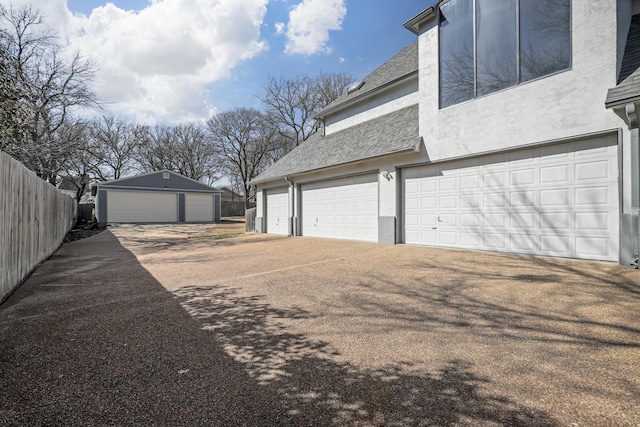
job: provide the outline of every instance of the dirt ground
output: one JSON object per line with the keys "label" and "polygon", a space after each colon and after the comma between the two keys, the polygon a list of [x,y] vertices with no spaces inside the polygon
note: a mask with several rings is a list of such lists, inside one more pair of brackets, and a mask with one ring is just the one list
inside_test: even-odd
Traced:
{"label": "dirt ground", "polygon": [[[154,230],[157,235],[167,238],[181,238],[209,240],[217,240],[241,236],[245,234],[245,218],[241,216],[236,217],[223,217],[220,222],[215,224],[167,224],[145,225],[116,225],[122,227],[134,227],[139,230]],[[62,243],[68,243],[87,238],[104,231],[105,227],[83,223],[76,226],[68,232]]]}
{"label": "dirt ground", "polygon": [[241,236],[245,234],[245,218],[240,216],[238,217],[228,217],[222,218],[220,223],[217,224],[213,227],[209,228],[204,231],[197,234],[192,237],[199,239],[210,239],[215,240]]}

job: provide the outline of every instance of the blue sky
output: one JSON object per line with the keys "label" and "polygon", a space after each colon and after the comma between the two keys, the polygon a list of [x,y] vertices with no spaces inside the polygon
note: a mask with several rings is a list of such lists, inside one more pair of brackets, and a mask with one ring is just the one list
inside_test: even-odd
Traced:
{"label": "blue sky", "polygon": [[[48,0],[32,2],[46,14],[48,24],[58,32],[70,51],[78,51],[98,65],[94,89],[115,114],[130,116],[141,122],[157,123],[204,119],[217,112],[236,107],[261,107],[258,99],[269,77],[290,77],[342,72],[350,74],[358,81],[417,37],[401,25],[433,3],[425,0],[114,0],[108,3],[101,0]],[[30,0],[13,0],[12,3],[28,4]]]}

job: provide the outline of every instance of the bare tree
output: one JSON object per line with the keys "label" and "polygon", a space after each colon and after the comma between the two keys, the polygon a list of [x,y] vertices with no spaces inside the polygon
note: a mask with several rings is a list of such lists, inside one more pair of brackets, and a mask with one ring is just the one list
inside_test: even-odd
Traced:
{"label": "bare tree", "polygon": [[56,133],[71,116],[72,111],[77,108],[90,107],[97,105],[96,97],[88,85],[93,75],[93,65],[76,54],[70,62],[62,58],[60,46],[56,42],[54,34],[44,25],[43,16],[39,11],[28,6],[17,9],[0,5],[0,48],[11,60],[7,70],[10,77],[19,88],[19,102],[27,112],[29,125],[25,134],[10,147],[10,154],[18,159],[44,179],[54,184],[65,163],[74,150],[65,140],[56,136]]}
{"label": "bare tree", "polygon": [[65,178],[76,188],[76,199],[78,203],[93,178],[100,177],[100,166],[102,159],[95,154],[95,150],[92,149],[92,143],[90,135],[90,125],[83,121],[78,120],[73,122],[67,121],[60,127],[56,133],[57,137],[63,139],[66,144],[73,147],[73,154],[67,160],[61,173],[61,178]]}
{"label": "bare tree", "polygon": [[90,123],[90,140],[86,147],[100,162],[95,173],[102,180],[119,179],[129,174],[135,170],[135,156],[138,146],[143,139],[146,129],[129,121],[116,118],[111,115],[104,115]]}
{"label": "bare tree", "polygon": [[207,122],[210,132],[212,143],[221,156],[230,175],[230,181],[241,183],[245,198],[245,206],[249,208],[250,187],[249,182],[256,177],[271,163],[270,152],[277,149],[282,142],[278,130],[267,116],[256,109],[238,108],[212,116]]}
{"label": "bare tree", "polygon": [[28,129],[28,113],[24,105],[20,102],[22,90],[12,71],[13,61],[4,48],[0,47],[0,149],[9,152],[13,151],[13,147],[20,142]]}
{"label": "bare tree", "polygon": [[144,128],[136,152],[136,160],[143,172],[151,172],[165,169],[169,170],[173,170],[173,158],[172,154],[173,144],[170,127],[157,125],[157,126]]}
{"label": "bare tree", "polygon": [[270,117],[278,128],[281,136],[290,140],[292,147],[298,146],[317,130],[314,115],[344,92],[352,80],[350,76],[343,74],[322,74],[315,78],[303,76],[292,79],[270,77],[265,89],[265,94],[261,99],[266,105]]}
{"label": "bare tree", "polygon": [[204,124],[197,122],[188,122],[172,127],[157,126],[149,129],[145,132],[139,131],[140,141],[137,151],[137,160],[144,171],[150,172],[165,169],[174,171],[192,179],[210,184],[220,179],[222,172],[222,168],[216,148],[210,141]]}
{"label": "bare tree", "polygon": [[345,92],[349,86],[353,83],[353,78],[351,75],[343,73],[330,74],[326,73],[321,73],[316,80],[316,88],[318,99],[319,108],[321,109],[327,106]]}
{"label": "bare tree", "polygon": [[188,122],[177,125],[172,129],[171,134],[173,140],[174,154],[174,170],[190,178],[210,184],[220,179],[222,169],[216,147],[210,142],[205,125],[199,122]]}

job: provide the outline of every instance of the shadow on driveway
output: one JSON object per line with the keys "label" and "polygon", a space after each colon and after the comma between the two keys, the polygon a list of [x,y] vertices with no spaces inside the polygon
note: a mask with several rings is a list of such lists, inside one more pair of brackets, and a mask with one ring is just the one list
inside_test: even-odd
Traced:
{"label": "shadow on driveway", "polygon": [[255,383],[234,360],[223,351],[219,343],[185,312],[173,295],[165,290],[108,231],[91,238],[65,245],[40,267],[0,308],[0,373],[0,425],[295,425],[278,402],[272,399],[272,391]]}
{"label": "shadow on driveway", "polygon": [[482,392],[487,380],[475,375],[469,363],[454,359],[434,374],[407,375],[407,366],[400,364],[372,371],[336,361],[328,346],[267,322],[266,318],[305,319],[310,315],[302,309],[277,309],[252,297],[243,297],[223,287],[183,287],[174,294],[166,291],[108,231],[94,237],[63,246],[48,260],[0,307],[0,425],[241,425],[262,426],[299,425],[477,425],[546,426],[557,425],[549,415],[514,403],[504,396],[492,396]]}
{"label": "shadow on driveway", "polygon": [[375,370],[359,368],[348,363],[341,363],[331,360],[335,354],[328,343],[311,341],[302,334],[294,334],[270,320],[291,319],[303,320],[310,315],[300,309],[287,310],[274,308],[261,302],[258,297],[241,297],[230,289],[206,287],[182,288],[176,292],[185,308],[197,319],[204,322],[204,328],[213,332],[213,336],[235,360],[244,364],[251,377],[260,385],[276,390],[289,414],[296,417],[297,425],[338,425],[443,426],[454,425],[477,426],[497,425],[512,426],[558,426],[551,417],[542,412],[523,407],[502,396],[490,396],[483,392],[483,386],[489,381],[475,375],[470,364],[461,360],[452,360],[443,368],[432,374],[409,375],[405,372],[412,369],[406,362]]}

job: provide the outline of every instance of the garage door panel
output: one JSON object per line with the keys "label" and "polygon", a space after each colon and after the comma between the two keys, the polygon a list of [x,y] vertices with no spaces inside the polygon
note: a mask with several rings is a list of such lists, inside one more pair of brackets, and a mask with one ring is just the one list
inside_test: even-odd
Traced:
{"label": "garage door panel", "polygon": [[210,194],[185,194],[185,222],[214,222],[214,196]]}
{"label": "garage door panel", "polygon": [[373,175],[353,177],[302,185],[302,234],[306,236],[335,238],[372,241],[377,241],[378,213],[378,199],[377,176]]}
{"label": "garage door panel", "polygon": [[[494,227],[503,228],[505,227],[506,219],[507,214],[501,213],[497,213],[493,214],[489,213],[484,215],[484,228],[490,228]],[[475,224],[473,225],[477,226],[480,224]],[[460,224],[463,225],[465,224]]]}
{"label": "garage door panel", "polygon": [[405,242],[535,254],[617,261],[619,218],[617,172],[617,142],[615,136],[495,155],[470,161],[466,166],[479,168],[476,175],[461,167],[463,161],[411,168],[403,171],[403,182]]}
{"label": "garage door panel", "polygon": [[582,181],[587,181],[608,179],[610,178],[609,163],[606,159],[602,161],[597,161],[578,163],[575,166],[575,180],[579,182]]}
{"label": "garage door panel", "polygon": [[510,234],[510,248],[515,252],[535,253],[539,252],[539,240],[538,236],[533,236],[525,234]]}
{"label": "garage door panel", "polygon": [[119,191],[111,190],[107,192],[107,221],[113,223],[166,223],[177,222],[178,218],[178,195],[174,193],[134,191]]}
{"label": "garage door panel", "polygon": [[574,222],[576,230],[583,231],[607,231],[612,225],[610,220],[610,216],[608,212],[576,212]]}
{"label": "garage door panel", "polygon": [[571,240],[569,236],[551,235],[541,235],[541,251],[548,254],[562,256],[569,256],[571,253]]}
{"label": "garage door panel", "polygon": [[[467,231],[461,231],[461,244],[463,247],[478,248],[481,243],[481,235],[479,232]],[[434,238],[433,236],[434,243],[437,243],[435,235],[436,235],[436,231],[433,232]]]}
{"label": "garage door panel", "polygon": [[[583,187],[575,189],[575,203],[582,206],[589,205],[609,205],[611,202],[611,197],[612,189],[609,187],[599,186],[597,187]],[[613,189],[614,193],[615,189]]]}
{"label": "garage door panel", "polygon": [[584,257],[606,257],[610,250],[610,239],[606,237],[583,237],[576,237],[576,246],[578,254]]}
{"label": "garage door panel", "polygon": [[565,184],[569,181],[569,165],[559,165],[557,166],[544,167],[540,168],[540,183],[543,184],[555,183],[556,184],[560,183]]}
{"label": "garage door panel", "polygon": [[460,189],[463,190],[470,190],[478,188],[480,185],[480,177],[477,175],[472,175],[468,176],[465,176],[460,178]]}
{"label": "garage door panel", "polygon": [[523,170],[519,170],[511,171],[510,176],[510,182],[512,186],[518,186],[522,185],[525,186],[534,184],[536,179],[536,174],[534,169],[525,169]]}
{"label": "garage door panel", "polygon": [[289,232],[288,227],[289,219],[289,209],[288,190],[285,186],[284,188],[267,190],[266,195],[266,217],[267,215],[266,225],[267,233],[287,235]]}

